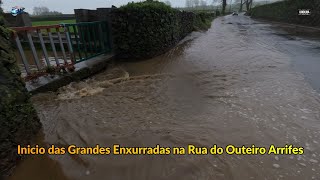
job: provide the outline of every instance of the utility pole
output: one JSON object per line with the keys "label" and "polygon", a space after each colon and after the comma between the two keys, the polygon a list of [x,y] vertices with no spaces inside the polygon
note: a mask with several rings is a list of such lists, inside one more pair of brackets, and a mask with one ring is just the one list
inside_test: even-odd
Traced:
{"label": "utility pole", "polygon": [[228,11],[233,12],[231,11],[232,9],[232,0],[231,0],[230,5],[230,10]]}

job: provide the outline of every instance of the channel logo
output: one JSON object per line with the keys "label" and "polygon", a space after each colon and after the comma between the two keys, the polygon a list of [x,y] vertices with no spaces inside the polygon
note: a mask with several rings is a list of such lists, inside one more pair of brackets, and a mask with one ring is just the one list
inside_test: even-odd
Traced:
{"label": "channel logo", "polygon": [[24,7],[14,6],[16,7],[12,7],[11,12],[11,14],[14,16],[18,16],[16,15],[20,14],[24,13],[25,8]]}
{"label": "channel logo", "polygon": [[299,9],[298,14],[299,15],[307,16],[311,14],[311,13],[310,9]]}

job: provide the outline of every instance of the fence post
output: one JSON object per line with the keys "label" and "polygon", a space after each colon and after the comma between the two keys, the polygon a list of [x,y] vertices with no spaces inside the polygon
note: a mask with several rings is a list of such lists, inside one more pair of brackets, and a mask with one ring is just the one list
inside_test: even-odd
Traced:
{"label": "fence post", "polygon": [[56,29],[58,36],[60,46],[63,56],[65,64],[67,64],[67,62],[68,64],[67,59],[64,47],[61,35],[59,28],[56,28]]}
{"label": "fence post", "polygon": [[48,34],[50,43],[55,57],[56,65],[59,66],[60,66],[60,64],[58,58],[57,52],[55,46],[52,35],[50,28],[48,29],[47,30]]}
{"label": "fence post", "polygon": [[37,54],[32,38],[30,32],[27,31],[27,36],[31,50],[32,50],[32,52],[36,65],[39,71],[40,69],[41,71],[41,67]]}
{"label": "fence post", "polygon": [[66,35],[67,44],[70,56],[71,61],[74,65],[75,63],[74,54],[72,44],[71,37],[69,31],[69,27],[64,24],[61,24],[61,25],[64,29],[64,31]]}
{"label": "fence post", "polygon": [[15,33],[14,35],[15,37],[16,44],[18,48],[20,55],[22,59],[22,61],[24,65],[25,69],[27,73],[28,74],[32,73],[30,71],[29,64],[27,60],[23,49],[19,38],[18,34]]}
{"label": "fence post", "polygon": [[45,58],[48,68],[49,67],[51,66],[50,63],[48,55],[45,44],[43,38],[41,31],[41,30],[38,29],[37,32],[40,42],[42,48]]}

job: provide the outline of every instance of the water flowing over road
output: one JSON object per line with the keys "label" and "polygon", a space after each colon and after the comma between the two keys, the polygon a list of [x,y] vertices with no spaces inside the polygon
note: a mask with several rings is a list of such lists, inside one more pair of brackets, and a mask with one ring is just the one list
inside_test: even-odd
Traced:
{"label": "water flowing over road", "polygon": [[[43,136],[39,142],[48,145],[54,144],[63,147],[73,144],[80,146],[110,146],[114,144],[130,147],[153,147],[158,144],[163,147],[186,147],[189,143],[199,147],[211,147],[215,144],[222,147],[232,144],[236,146],[251,146],[268,147],[272,144],[282,147],[289,143],[296,147],[304,147],[304,155],[184,155],[148,156],[74,155],[29,157],[19,165],[10,179],[77,179],[81,180],[92,179],[129,180],[170,179],[192,180],[227,179],[290,179],[294,180],[309,179],[320,179],[320,104],[319,85],[320,59],[320,41],[290,36],[271,25],[253,20],[245,16],[226,16],[215,19],[211,28],[206,32],[196,32],[190,35],[171,51],[163,55],[149,60],[132,63],[122,63],[85,81],[71,84],[60,89],[58,93],[47,93],[34,96],[33,100],[43,124]],[[308,64],[309,60],[313,68],[308,75],[307,65],[302,67],[301,64]]]}

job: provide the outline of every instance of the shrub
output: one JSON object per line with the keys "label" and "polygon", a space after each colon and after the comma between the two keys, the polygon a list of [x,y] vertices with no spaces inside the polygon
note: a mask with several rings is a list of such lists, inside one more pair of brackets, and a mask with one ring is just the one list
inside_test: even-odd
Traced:
{"label": "shrub", "polygon": [[154,57],[165,52],[192,31],[195,25],[200,29],[208,27],[208,21],[209,13],[200,13],[197,15],[191,12],[184,12],[174,9],[162,2],[147,0],[149,1],[134,3],[130,3],[117,9],[113,9],[111,13],[112,18],[112,30],[114,46],[114,50],[117,57],[123,59],[142,59]]}

